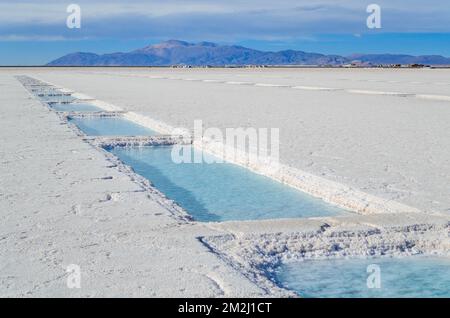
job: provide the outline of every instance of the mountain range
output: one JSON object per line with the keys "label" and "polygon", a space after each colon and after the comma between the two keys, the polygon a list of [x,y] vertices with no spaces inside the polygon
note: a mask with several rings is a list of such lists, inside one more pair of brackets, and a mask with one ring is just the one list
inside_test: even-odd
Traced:
{"label": "mountain range", "polygon": [[220,45],[209,42],[190,43],[177,40],[171,40],[152,45],[129,52],[120,52],[100,55],[92,53],[79,52],[69,54],[50,62],[47,66],[164,66],[179,65],[202,66],[208,65],[213,66],[273,65],[315,65],[322,66],[326,65],[335,66],[345,65],[351,63],[361,65],[418,64],[431,65],[450,65],[450,58],[438,55],[424,55],[418,56],[394,54],[356,54],[349,56],[329,55],[292,50],[273,52],[262,51],[235,45]]}

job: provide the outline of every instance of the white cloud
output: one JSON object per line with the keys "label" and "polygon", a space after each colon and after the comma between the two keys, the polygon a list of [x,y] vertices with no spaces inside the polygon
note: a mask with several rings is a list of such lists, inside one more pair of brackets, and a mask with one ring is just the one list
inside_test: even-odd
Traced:
{"label": "white cloud", "polygon": [[[126,1],[112,0],[71,0],[66,3],[55,0],[44,0],[40,1],[22,0],[12,1],[0,2],[0,36],[4,37],[28,38],[68,36],[89,37],[170,37],[187,38],[191,37],[224,38],[235,38],[244,37],[256,39],[267,38],[284,38],[301,37],[323,33],[338,33],[359,34],[365,32],[366,6],[372,1],[358,0],[335,1],[329,0],[243,0],[130,0]],[[448,21],[450,10],[447,0],[373,0],[382,7],[383,32],[450,32],[450,25]],[[82,10],[83,27],[80,32],[68,34],[64,28],[67,15],[66,6],[72,2],[79,4]]]}

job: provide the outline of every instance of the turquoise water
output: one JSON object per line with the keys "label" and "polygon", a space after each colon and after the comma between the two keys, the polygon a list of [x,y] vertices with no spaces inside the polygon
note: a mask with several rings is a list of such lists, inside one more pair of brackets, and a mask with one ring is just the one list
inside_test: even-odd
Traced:
{"label": "turquoise water", "polygon": [[53,109],[57,111],[68,111],[66,112],[73,111],[77,111],[84,112],[82,111],[90,112],[101,111],[101,109],[100,108],[90,104],[86,103],[51,103],[50,106]]}
{"label": "turquoise water", "polygon": [[81,118],[69,118],[69,121],[77,125],[86,135],[91,136],[145,136],[156,135],[155,132],[145,127],[120,117],[83,117]]}
{"label": "turquoise water", "polygon": [[54,96],[50,96],[44,95],[46,96],[37,96],[39,99],[45,102],[55,102],[57,103],[72,102],[76,99],[70,95]]}
{"label": "turquoise water", "polygon": [[[282,265],[276,269],[274,278],[282,286],[292,290],[304,297],[324,298],[328,297],[339,298],[393,298],[406,297],[410,298],[423,297],[450,297],[450,258],[445,258],[417,256],[401,258],[357,259],[337,260],[318,260],[288,263]],[[372,274],[366,272],[369,264],[378,264],[380,271],[380,289],[371,289],[367,287],[367,277]]]}
{"label": "turquoise water", "polygon": [[331,206],[320,200],[241,167],[227,163],[186,163],[176,164],[171,159],[171,147],[114,148],[109,150],[138,173],[148,179],[162,192],[169,198],[175,201],[197,220],[202,221],[253,220],[260,219],[306,217],[335,215],[345,213],[341,209]]}

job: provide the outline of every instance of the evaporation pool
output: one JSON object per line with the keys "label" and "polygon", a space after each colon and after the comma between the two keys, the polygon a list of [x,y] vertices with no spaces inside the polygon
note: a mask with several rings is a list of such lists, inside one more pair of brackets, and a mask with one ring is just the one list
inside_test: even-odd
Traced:
{"label": "evaporation pool", "polygon": [[41,101],[49,103],[69,103],[74,101],[75,99],[73,96],[69,95],[62,95],[64,94],[57,95],[59,94],[53,95],[48,95],[46,94],[42,96],[37,96]]}
{"label": "evaporation pool", "polygon": [[198,221],[216,221],[247,220],[325,216],[332,216],[347,213],[342,210],[267,177],[256,174],[243,167],[228,163],[185,163],[175,164],[171,157],[172,147],[166,146],[156,147],[137,147],[125,148],[117,147],[109,150],[137,173],[151,181],[157,189],[176,202]]}
{"label": "evaporation pool", "polygon": [[49,103],[49,106],[53,109],[57,111],[74,112],[97,112],[102,110],[102,109],[91,104],[87,103],[81,103],[75,102],[77,103]]}
{"label": "evaporation pool", "polygon": [[88,136],[145,136],[156,135],[157,133],[145,127],[123,118],[114,116],[112,117],[107,116],[91,117],[70,117],[68,122],[72,122]]}
{"label": "evaporation pool", "polygon": [[[397,297],[450,297],[450,258],[446,257],[411,256],[399,258],[353,259],[325,260],[309,260],[285,263],[275,269],[274,278],[279,285],[294,291],[303,297],[325,298],[329,297],[348,298],[367,298],[382,297],[386,298]],[[380,270],[380,289],[367,287],[367,278],[371,283],[374,274],[373,270],[368,272],[368,267],[371,263],[378,265]]]}

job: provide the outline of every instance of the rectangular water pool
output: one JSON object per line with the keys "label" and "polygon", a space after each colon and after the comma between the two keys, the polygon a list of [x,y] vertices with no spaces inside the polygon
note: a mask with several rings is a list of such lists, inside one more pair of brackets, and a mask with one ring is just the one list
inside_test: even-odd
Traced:
{"label": "rectangular water pool", "polygon": [[74,117],[69,119],[69,121],[72,122],[88,136],[145,136],[156,135],[157,133],[143,126],[137,124],[133,122],[120,117]]}
{"label": "rectangular water pool", "polygon": [[[402,258],[356,259],[322,260],[311,260],[287,263],[282,265],[275,270],[274,279],[280,285],[296,292],[303,297],[325,298],[329,297],[348,298],[376,298],[406,297],[410,298],[421,297],[450,297],[450,258],[442,257],[410,256]],[[377,275],[373,268],[368,265],[378,267],[380,285],[367,284],[367,280],[372,281],[370,275]]]}
{"label": "rectangular water pool", "polygon": [[81,103],[76,102],[72,103],[49,103],[49,106],[53,109],[57,111],[74,112],[94,112],[101,111],[102,109],[91,104],[87,103]]}
{"label": "rectangular water pool", "polygon": [[157,189],[176,202],[198,221],[256,220],[261,219],[326,216],[332,216],[346,213],[340,209],[290,187],[263,176],[254,173],[245,168],[229,163],[174,163],[171,157],[172,146],[160,146],[158,147],[114,148],[109,151],[117,156],[126,164],[132,167],[134,171],[151,181]]}
{"label": "rectangular water pool", "polygon": [[73,96],[69,95],[49,95],[45,94],[41,96],[37,95],[37,96],[41,101],[49,103],[69,103],[74,101],[75,99]]}

